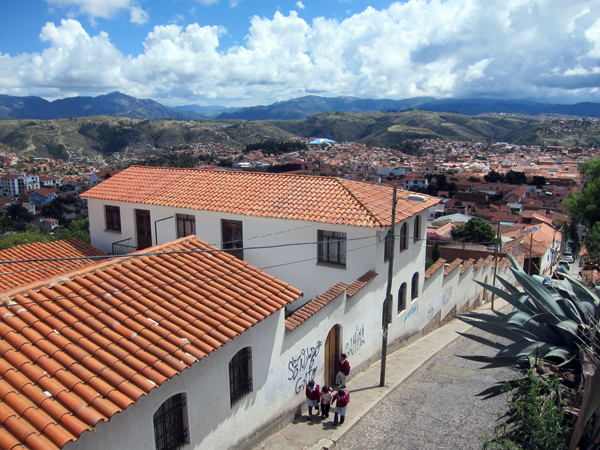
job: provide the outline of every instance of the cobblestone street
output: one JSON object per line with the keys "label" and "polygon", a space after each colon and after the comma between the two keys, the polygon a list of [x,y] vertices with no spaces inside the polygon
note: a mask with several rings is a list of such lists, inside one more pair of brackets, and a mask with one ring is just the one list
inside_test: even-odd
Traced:
{"label": "cobblestone street", "polygon": [[[460,358],[455,354],[470,355],[492,355],[494,350],[466,338],[461,337],[441,351],[385,400],[368,414],[337,444],[336,448],[342,450],[372,449],[431,450],[443,449],[470,450],[481,449],[480,438],[483,434],[492,434],[497,415],[505,410],[505,397],[499,397],[488,400],[481,400],[475,395],[496,382],[513,378],[515,373],[509,369],[478,370],[483,365]],[[349,415],[353,414],[350,405]]]}

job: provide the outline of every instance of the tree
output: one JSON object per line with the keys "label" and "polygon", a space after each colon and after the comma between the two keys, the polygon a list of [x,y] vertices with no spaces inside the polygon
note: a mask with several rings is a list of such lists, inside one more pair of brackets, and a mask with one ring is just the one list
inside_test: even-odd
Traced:
{"label": "tree", "polygon": [[3,236],[0,240],[0,250],[11,248],[17,246],[36,242],[47,243],[52,241],[52,238],[34,225],[27,224],[24,232]]}
{"label": "tree", "polygon": [[533,176],[533,178],[531,182],[528,184],[533,185],[534,185],[539,188],[540,188],[546,184],[547,180],[545,177],[535,175],[537,176]]}
{"label": "tree", "polygon": [[41,212],[44,217],[49,218],[53,218],[57,220],[62,220],[62,215],[66,209],[60,199],[56,198],[51,201],[45,204],[42,208]]}
{"label": "tree", "polygon": [[526,184],[527,182],[527,177],[524,172],[520,172],[511,170],[506,174],[506,182],[510,184]]}
{"label": "tree", "polygon": [[71,221],[67,227],[59,231],[57,236],[57,240],[62,240],[74,237],[80,238],[82,240],[87,243],[90,243],[89,223],[89,219],[87,218],[85,219],[80,219]]}
{"label": "tree", "polygon": [[16,231],[20,231],[25,229],[27,224],[35,217],[25,208],[21,204],[17,203],[11,203],[7,208],[7,210],[2,220],[2,223],[4,230]]}
{"label": "tree", "polygon": [[470,176],[468,179],[469,182],[479,182],[482,180],[478,177],[474,176]]}
{"label": "tree", "polygon": [[570,193],[563,203],[567,213],[573,224],[583,223],[589,229],[593,228],[596,223],[600,221],[600,204],[597,202],[600,197],[600,158],[595,158],[579,165],[579,171],[582,176],[583,188],[581,192],[577,193]]}
{"label": "tree", "polygon": [[440,247],[439,240],[435,240],[434,246],[432,250],[431,257],[431,259],[435,262],[440,258],[441,252]]}
{"label": "tree", "polygon": [[588,251],[587,260],[592,262],[596,264],[600,264],[600,223],[596,223],[593,227],[588,230],[585,238],[584,243]]}
{"label": "tree", "polygon": [[491,183],[504,183],[506,180],[505,175],[492,170],[487,174],[484,176],[484,180]]}
{"label": "tree", "polygon": [[494,241],[495,237],[495,232],[491,226],[478,217],[473,217],[465,224],[454,227],[451,231],[452,238],[458,242],[467,243],[489,243]]}

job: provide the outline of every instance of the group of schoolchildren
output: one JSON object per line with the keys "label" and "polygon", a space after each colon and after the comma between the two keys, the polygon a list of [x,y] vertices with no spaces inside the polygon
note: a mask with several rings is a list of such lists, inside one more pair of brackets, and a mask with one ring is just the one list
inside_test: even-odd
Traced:
{"label": "group of schoolchildren", "polygon": [[312,417],[312,410],[316,407],[316,414],[318,414],[320,408],[322,418],[329,418],[331,404],[335,402],[333,426],[337,426],[339,417],[339,424],[343,424],[345,420],[348,404],[350,400],[350,394],[346,389],[346,378],[351,367],[346,359],[346,354],[342,354],[340,362],[338,364],[338,373],[336,377],[336,383],[339,387],[338,391],[334,393],[333,389],[325,385],[320,391],[319,385],[312,380],[307,383],[306,390],[306,395],[309,417]]}

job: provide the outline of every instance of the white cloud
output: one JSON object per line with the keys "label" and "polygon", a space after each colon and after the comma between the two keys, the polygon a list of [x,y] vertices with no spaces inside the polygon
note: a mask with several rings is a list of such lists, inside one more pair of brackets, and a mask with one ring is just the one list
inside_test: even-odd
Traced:
{"label": "white cloud", "polygon": [[[125,57],[111,42],[106,32],[91,37],[77,20],[63,20],[60,25],[48,23],[39,36],[49,47],[41,53],[15,56],[0,55],[0,91],[17,95],[25,94],[54,96],[62,92],[104,92],[118,90],[144,98],[151,98],[171,104],[217,98],[239,105],[265,103],[312,93],[329,96],[346,95],[379,98],[403,98],[416,96],[457,97],[487,96],[599,101],[600,11],[590,8],[587,0],[539,0],[533,3],[516,0],[490,0],[485,3],[471,0],[426,1],[411,0],[380,10],[370,7],[343,20],[316,18],[310,24],[293,11],[286,15],[276,12],[272,18],[252,16],[244,45],[220,48],[220,38],[226,31],[223,27],[193,24],[186,27],[171,25],[156,26],[145,38],[143,54]],[[78,0],[82,12],[92,15],[92,4],[96,4],[94,15],[115,14],[118,8],[133,10],[134,4],[128,0],[97,2]],[[52,0],[57,4],[74,4],[76,0]],[[135,17],[131,18],[142,22],[146,16],[142,13]]]}
{"label": "white cloud", "polygon": [[302,1],[297,1],[299,2],[296,2],[295,6],[300,9],[305,9],[305,6]]}
{"label": "white cloud", "polygon": [[135,1],[131,0],[46,0],[47,3],[66,9],[76,8],[75,14],[80,14],[89,16],[91,20],[98,17],[105,18],[109,18],[113,17],[123,10],[130,12],[130,19],[132,23],[143,24],[147,22],[148,18],[148,13],[142,9]]}

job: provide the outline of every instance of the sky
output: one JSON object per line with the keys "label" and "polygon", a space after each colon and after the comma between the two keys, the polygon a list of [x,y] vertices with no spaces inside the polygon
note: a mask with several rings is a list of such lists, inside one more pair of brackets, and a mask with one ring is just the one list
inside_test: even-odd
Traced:
{"label": "sky", "polygon": [[170,106],[195,104],[233,106],[263,105],[308,95],[401,99],[413,97],[527,99],[553,103],[600,102],[600,2],[593,0],[413,0],[394,2],[377,0],[4,0],[0,4],[0,94],[19,96],[39,96],[49,100],[75,96],[95,96],[117,91],[139,98],[150,98]]}

